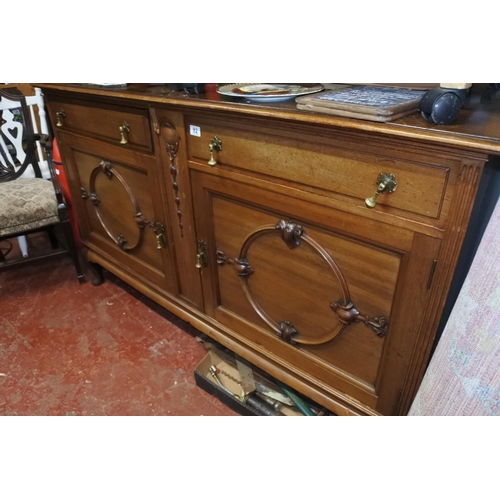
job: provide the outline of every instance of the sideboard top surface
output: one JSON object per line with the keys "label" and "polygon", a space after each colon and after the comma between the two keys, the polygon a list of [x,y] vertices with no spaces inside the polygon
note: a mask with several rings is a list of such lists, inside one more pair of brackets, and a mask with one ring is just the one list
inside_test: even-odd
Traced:
{"label": "sideboard top surface", "polygon": [[491,91],[483,84],[475,84],[467,102],[456,120],[451,125],[438,125],[429,123],[418,113],[404,117],[390,123],[380,123],[363,120],[340,117],[298,110],[294,101],[278,103],[250,103],[241,98],[225,97],[215,93],[194,95],[172,90],[166,85],[129,84],[125,87],[113,88],[95,85],[75,84],[33,84],[50,92],[68,92],[76,96],[99,96],[104,98],[123,99],[178,106],[188,109],[201,109],[217,111],[229,111],[259,117],[271,117],[298,122],[323,125],[352,130],[367,131],[392,137],[400,137],[437,144],[443,144],[489,154],[500,155],[500,92]]}

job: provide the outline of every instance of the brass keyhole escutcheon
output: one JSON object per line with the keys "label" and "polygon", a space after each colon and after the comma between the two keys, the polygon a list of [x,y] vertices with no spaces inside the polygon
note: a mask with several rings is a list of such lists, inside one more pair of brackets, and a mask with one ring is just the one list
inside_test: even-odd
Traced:
{"label": "brass keyhole escutcheon", "polygon": [[374,208],[377,203],[376,201],[378,196],[382,193],[390,194],[396,190],[398,184],[396,179],[394,175],[390,173],[381,173],[377,181],[377,190],[372,197],[365,199],[365,203],[368,208]]}
{"label": "brass keyhole escutcheon", "polygon": [[128,143],[128,139],[127,134],[130,133],[130,127],[128,123],[124,121],[120,127],[119,128],[119,129],[121,136],[120,144],[126,144]]}
{"label": "brass keyhole escutcheon", "polygon": [[61,118],[65,118],[65,112],[62,106],[58,112],[56,112],[56,126],[59,127],[63,127],[63,123],[61,119]]}
{"label": "brass keyhole escutcheon", "polygon": [[214,158],[214,150],[218,152],[222,150],[222,141],[215,136],[211,139],[209,146],[209,149],[210,157],[208,161],[208,165],[214,167],[217,163],[217,162]]}

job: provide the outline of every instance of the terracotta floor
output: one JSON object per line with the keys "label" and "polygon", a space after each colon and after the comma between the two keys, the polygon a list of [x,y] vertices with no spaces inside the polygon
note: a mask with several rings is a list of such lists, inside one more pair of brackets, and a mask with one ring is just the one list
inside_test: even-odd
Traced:
{"label": "terracotta floor", "polygon": [[207,351],[195,338],[199,332],[152,302],[109,273],[105,273],[106,283],[96,288],[89,282],[79,285],[70,258],[64,257],[52,262],[0,272],[0,415],[193,415],[220,416],[237,414],[196,386],[193,371]]}

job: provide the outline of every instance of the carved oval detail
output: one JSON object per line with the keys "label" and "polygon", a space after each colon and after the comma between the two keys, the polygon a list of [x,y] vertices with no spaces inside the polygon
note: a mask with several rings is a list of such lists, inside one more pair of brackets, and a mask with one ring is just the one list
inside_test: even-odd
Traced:
{"label": "carved oval detail", "polygon": [[[138,202],[128,184],[118,172],[114,170],[110,162],[106,161],[102,161],[91,173],[89,185],[90,193],[88,194],[93,204],[98,218],[102,226],[108,235],[115,243],[118,247],[125,251],[129,252],[137,248],[142,244],[145,224],[140,224],[137,220],[143,218]],[[136,242],[131,246],[122,234],[117,236],[113,235],[105,222],[100,209],[101,199],[96,192],[96,177],[101,174],[105,174],[110,181],[114,177],[121,183],[129,196],[135,211],[133,216],[136,220],[139,232]]]}
{"label": "carved oval detail", "polygon": [[[339,267],[326,249],[316,242],[313,238],[309,237],[303,227],[290,221],[281,220],[277,224],[260,226],[252,231],[243,242],[237,260],[247,262],[247,253],[255,240],[269,233],[279,234],[290,250],[297,248],[303,242],[311,246],[327,263],[340,286],[342,295],[341,301],[346,304],[350,303],[351,299],[347,283]],[[267,314],[254,297],[248,282],[249,276],[242,276],[241,284],[246,297],[262,320],[282,339],[293,344],[305,344],[314,345],[326,343],[340,334],[348,325],[339,320],[337,326],[323,335],[314,338],[301,335],[286,319],[278,323]]]}

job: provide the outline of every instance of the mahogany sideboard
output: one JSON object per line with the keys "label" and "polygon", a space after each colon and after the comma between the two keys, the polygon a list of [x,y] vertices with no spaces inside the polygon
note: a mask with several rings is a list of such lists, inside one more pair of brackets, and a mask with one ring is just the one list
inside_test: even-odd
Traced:
{"label": "mahogany sideboard", "polygon": [[64,162],[88,262],[107,269],[167,309],[249,361],[339,415],[406,415],[425,371],[466,230],[485,163],[500,154],[500,101],[485,88],[476,89],[454,125],[430,125],[418,114],[384,124],[298,111],[293,103],[253,104],[212,95],[186,95],[163,86],[132,85],[115,89],[84,85],[40,84]]}

